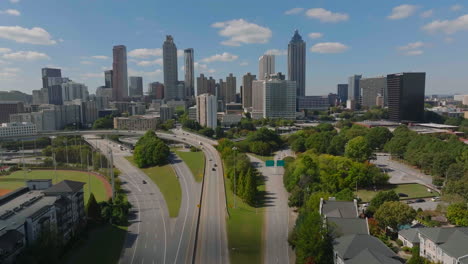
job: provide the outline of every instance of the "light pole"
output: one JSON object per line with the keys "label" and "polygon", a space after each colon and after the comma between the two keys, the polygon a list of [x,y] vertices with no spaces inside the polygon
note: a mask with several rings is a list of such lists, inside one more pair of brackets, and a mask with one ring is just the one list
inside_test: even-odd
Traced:
{"label": "light pole", "polygon": [[237,147],[233,147],[232,149],[234,152],[234,208],[236,208],[236,197],[237,193],[236,191],[237,187],[236,180],[237,177],[236,172],[237,153]]}
{"label": "light pole", "polygon": [[69,165],[68,152],[67,139],[65,139],[65,143],[66,153],[66,159],[67,167]]}

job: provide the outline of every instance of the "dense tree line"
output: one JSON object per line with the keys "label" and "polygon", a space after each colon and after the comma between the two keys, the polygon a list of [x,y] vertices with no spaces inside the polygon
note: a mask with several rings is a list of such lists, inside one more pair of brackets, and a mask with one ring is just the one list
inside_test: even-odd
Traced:
{"label": "dense tree line", "polygon": [[[215,130],[211,129],[213,128],[205,127],[201,126],[198,122],[193,120],[187,119],[182,124],[183,128],[196,133],[212,138],[215,134]],[[219,137],[219,130],[217,134]]]}
{"label": "dense tree line", "polygon": [[243,152],[249,152],[254,153],[260,155],[267,155],[271,154],[279,149],[283,145],[283,141],[279,135],[274,131],[268,128],[262,127],[256,131],[249,134],[246,139],[238,143],[237,142],[237,147]]}
{"label": "dense tree line", "polygon": [[134,160],[138,167],[142,168],[147,167],[154,166],[158,166],[166,164],[168,160],[170,152],[169,147],[160,139],[156,135],[153,131],[149,130],[140,138],[136,144],[134,152]]}
{"label": "dense tree line", "polygon": [[51,143],[51,139],[48,137],[41,137],[35,140],[12,141],[10,141],[0,142],[0,146],[8,150],[19,150],[23,148],[26,149],[43,148],[49,146]]}
{"label": "dense tree line", "polygon": [[97,119],[93,124],[93,129],[113,129],[113,118],[116,116],[112,115],[107,115],[107,116],[100,118]]}
{"label": "dense tree line", "polygon": [[233,192],[245,202],[252,206],[256,206],[256,199],[258,191],[257,187],[259,179],[258,173],[251,163],[247,155],[241,152],[237,149],[235,149],[235,144],[227,139],[220,139],[217,149],[220,153],[224,163],[224,171],[230,181],[230,185]]}

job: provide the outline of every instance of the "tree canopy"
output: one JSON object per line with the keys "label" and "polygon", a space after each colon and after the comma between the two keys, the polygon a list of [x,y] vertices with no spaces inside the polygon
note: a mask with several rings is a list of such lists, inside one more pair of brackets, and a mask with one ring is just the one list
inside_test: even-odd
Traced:
{"label": "tree canopy", "polygon": [[160,139],[156,135],[153,131],[147,131],[144,136],[139,139],[135,147],[134,154],[134,159],[138,167],[142,168],[152,166],[158,166],[166,164],[168,160],[170,152],[169,147]]}

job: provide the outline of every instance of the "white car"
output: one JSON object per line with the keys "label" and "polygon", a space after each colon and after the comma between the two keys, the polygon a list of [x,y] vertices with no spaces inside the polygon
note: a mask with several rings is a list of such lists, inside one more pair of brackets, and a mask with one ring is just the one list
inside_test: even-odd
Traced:
{"label": "white car", "polygon": [[434,197],[430,199],[434,202],[439,201],[440,201],[440,197]]}

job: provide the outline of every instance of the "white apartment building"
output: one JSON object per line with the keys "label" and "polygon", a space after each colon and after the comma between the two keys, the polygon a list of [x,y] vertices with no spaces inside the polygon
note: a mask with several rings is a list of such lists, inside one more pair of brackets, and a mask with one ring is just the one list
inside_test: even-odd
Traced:
{"label": "white apartment building", "polygon": [[2,123],[0,126],[0,138],[4,138],[22,136],[29,136],[36,135],[37,133],[37,129],[35,124],[28,122],[14,122],[10,123]]}
{"label": "white apartment building", "polygon": [[207,94],[202,94],[198,96],[197,97],[196,101],[197,111],[197,120],[201,126],[203,126],[208,127],[213,129],[217,127],[217,97],[213,95]]}

